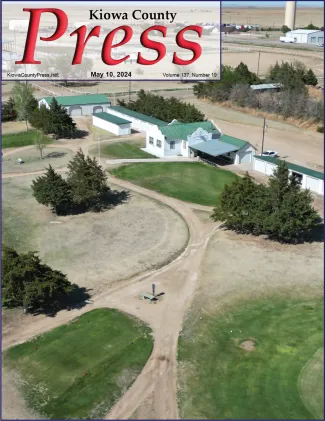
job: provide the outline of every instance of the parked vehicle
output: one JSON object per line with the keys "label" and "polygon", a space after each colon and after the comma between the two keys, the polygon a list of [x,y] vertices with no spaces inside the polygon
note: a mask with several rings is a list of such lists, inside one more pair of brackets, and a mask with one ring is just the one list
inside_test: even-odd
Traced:
{"label": "parked vehicle", "polygon": [[280,42],[291,43],[296,43],[296,39],[291,37],[280,37]]}
{"label": "parked vehicle", "polygon": [[318,47],[324,47],[324,43],[320,43],[316,45],[320,46]]}
{"label": "parked vehicle", "polygon": [[264,151],[262,154],[262,156],[267,156],[274,157],[274,158],[278,157],[278,152],[274,151],[270,151],[268,150],[269,151]]}

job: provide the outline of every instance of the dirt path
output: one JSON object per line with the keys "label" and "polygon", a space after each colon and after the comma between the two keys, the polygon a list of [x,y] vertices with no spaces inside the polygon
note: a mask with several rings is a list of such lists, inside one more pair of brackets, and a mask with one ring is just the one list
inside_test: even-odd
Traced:
{"label": "dirt path", "polygon": [[[208,240],[218,227],[213,222],[203,223],[194,211],[196,207],[143,188],[134,185],[128,182],[109,177],[109,181],[121,187],[160,201],[177,211],[184,219],[189,226],[190,238],[187,248],[176,260],[164,267],[126,281],[95,297],[93,303],[80,310],[62,311],[53,319],[42,316],[35,316],[32,323],[23,323],[19,328],[3,336],[3,349],[26,341],[37,335],[50,330],[55,327],[66,323],[70,320],[94,308],[106,307],[115,308],[134,315],[148,323],[152,328],[155,342],[152,354],[140,375],[132,386],[116,405],[112,408],[106,419],[128,419],[149,395],[153,393],[153,407],[156,419],[177,419],[178,415],[176,377],[176,364],[177,342],[184,315],[190,304],[196,285],[200,266]],[[138,299],[139,292],[150,291],[152,283],[156,283],[156,292],[165,292],[164,300],[156,305],[151,305]],[[13,174],[12,176],[24,176],[24,174]]]}

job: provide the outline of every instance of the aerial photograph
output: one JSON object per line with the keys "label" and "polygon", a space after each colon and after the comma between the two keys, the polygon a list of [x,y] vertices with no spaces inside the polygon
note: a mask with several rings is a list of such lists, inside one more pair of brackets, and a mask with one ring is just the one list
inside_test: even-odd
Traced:
{"label": "aerial photograph", "polygon": [[[58,2],[56,6],[75,16],[55,42],[37,42],[37,61],[27,66],[19,62],[31,33],[24,3],[3,7],[2,26],[1,138],[2,144],[2,420],[142,420],[146,419],[295,420],[324,420],[324,1],[236,1],[208,2],[176,2],[159,14],[152,3],[139,0],[120,13],[120,24],[132,27],[134,39],[146,39],[146,31],[157,24],[142,54],[147,58],[161,40],[166,46],[161,66],[142,66],[131,42],[111,38],[123,53],[109,57],[123,64],[108,69],[103,43],[118,24],[108,20],[122,9],[117,2]],[[82,64],[70,65],[77,37],[97,24],[101,27],[84,49]],[[56,31],[54,16],[47,12],[40,21],[37,37],[50,38]],[[201,39],[202,59],[185,66],[174,60],[177,55],[185,60],[195,55],[197,39]],[[30,7],[53,7],[54,2],[46,1]],[[32,78],[31,73],[50,74],[49,78]],[[199,27],[200,38],[195,34],[181,34]],[[158,33],[166,25],[168,34]],[[123,77],[110,79],[112,73]]]}

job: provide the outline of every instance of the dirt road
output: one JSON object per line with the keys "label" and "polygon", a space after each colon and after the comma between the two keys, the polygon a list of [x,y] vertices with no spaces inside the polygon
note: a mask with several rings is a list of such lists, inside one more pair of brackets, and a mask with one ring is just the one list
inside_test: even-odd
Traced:
{"label": "dirt road", "polygon": [[[106,307],[115,308],[136,316],[148,323],[152,328],[155,342],[153,352],[140,375],[132,386],[106,417],[108,419],[128,419],[138,407],[152,393],[154,397],[153,402],[156,419],[178,419],[178,409],[176,395],[176,364],[177,342],[184,315],[189,306],[196,287],[200,265],[208,240],[218,227],[213,223],[202,223],[194,211],[201,208],[173,199],[114,178],[114,184],[122,188],[136,192],[160,201],[177,211],[184,219],[188,225],[190,234],[190,239],[186,249],[176,260],[161,269],[155,270],[122,283],[94,298],[93,303],[80,310],[62,311],[53,319],[42,316],[33,316],[33,323],[29,322],[28,318],[15,330],[3,336],[3,349],[28,340],[37,335],[63,324],[80,315],[95,308]],[[155,305],[137,299],[141,291],[150,291],[152,282],[156,284],[156,291],[165,293],[163,301]],[[6,413],[6,400],[4,399],[4,416]],[[15,174],[14,176],[23,176],[23,174]]]}

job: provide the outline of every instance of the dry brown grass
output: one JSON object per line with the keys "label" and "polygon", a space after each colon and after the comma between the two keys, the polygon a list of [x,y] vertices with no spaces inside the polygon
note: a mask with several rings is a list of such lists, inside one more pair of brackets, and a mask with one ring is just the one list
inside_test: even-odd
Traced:
{"label": "dry brown grass", "polygon": [[[229,108],[243,113],[258,117],[264,117],[270,120],[278,121],[283,122],[308,130],[316,131],[316,130],[320,123],[317,123],[313,120],[303,120],[292,117],[286,118],[280,115],[271,113],[256,109],[247,107],[241,107],[229,101],[225,101],[223,102],[218,102],[218,105],[221,107]],[[202,99],[203,102],[210,102],[206,99]]]}

